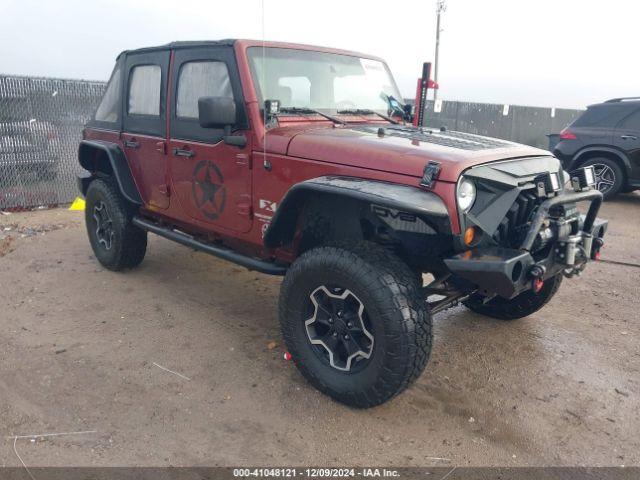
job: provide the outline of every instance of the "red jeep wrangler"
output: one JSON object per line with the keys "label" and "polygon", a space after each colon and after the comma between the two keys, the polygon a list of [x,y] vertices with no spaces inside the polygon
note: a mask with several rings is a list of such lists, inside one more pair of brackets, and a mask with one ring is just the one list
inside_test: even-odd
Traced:
{"label": "red jeep wrangler", "polygon": [[[590,259],[598,259],[607,223],[596,218],[602,196],[595,188],[592,168],[581,169],[570,179],[549,152],[500,140],[440,129],[433,130],[412,125],[391,73],[383,60],[367,55],[310,46],[240,40],[176,43],[121,53],[101,103],[83,133],[78,160],[87,172],[78,181],[86,200],[86,225],[92,249],[102,265],[112,270],[132,269],[144,259],[148,231],[265,274],[284,275],[278,310],[287,349],[302,374],[319,390],[348,405],[370,408],[398,394],[420,375],[428,360],[432,341],[432,315],[461,301],[474,312],[505,320],[524,317],[540,309],[556,293],[564,277],[580,273]],[[587,215],[580,214],[575,203],[588,201]]]}

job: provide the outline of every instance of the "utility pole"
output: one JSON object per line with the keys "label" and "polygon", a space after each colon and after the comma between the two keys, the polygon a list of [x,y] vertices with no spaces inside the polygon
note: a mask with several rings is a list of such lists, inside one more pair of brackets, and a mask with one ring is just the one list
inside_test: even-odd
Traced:
{"label": "utility pole", "polygon": [[[441,20],[441,15],[446,9],[446,0],[436,0],[437,4],[436,12],[437,14],[436,37],[435,53],[434,66],[434,81],[437,85],[438,81],[439,56],[439,52],[440,34],[441,30],[440,26]],[[434,89],[434,100],[436,100],[438,93],[438,89]]]}

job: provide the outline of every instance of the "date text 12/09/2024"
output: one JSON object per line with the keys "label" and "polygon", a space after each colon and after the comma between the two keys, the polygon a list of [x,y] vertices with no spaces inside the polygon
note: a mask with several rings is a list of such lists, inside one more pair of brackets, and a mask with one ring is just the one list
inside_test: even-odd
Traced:
{"label": "date text 12/09/2024", "polygon": [[307,478],[353,478],[357,477],[376,478],[396,478],[400,477],[399,471],[394,469],[380,468],[304,468],[300,469],[296,468],[243,468],[243,469],[233,469],[233,476],[237,478],[264,478],[268,477],[277,478],[292,478],[296,477]]}

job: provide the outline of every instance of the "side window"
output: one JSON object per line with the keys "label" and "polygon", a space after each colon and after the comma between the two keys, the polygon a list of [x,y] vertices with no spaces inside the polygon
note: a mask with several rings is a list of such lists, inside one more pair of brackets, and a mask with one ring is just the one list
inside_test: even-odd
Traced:
{"label": "side window", "polygon": [[224,128],[202,128],[199,123],[198,100],[203,97],[223,97],[233,100],[236,110],[236,121],[232,130],[247,128],[247,123],[238,71],[234,51],[231,46],[198,47],[174,50],[173,66],[170,73],[171,97],[171,104],[167,109],[170,113],[169,138],[215,144],[221,141],[225,133]]}
{"label": "side window", "polygon": [[95,120],[105,122],[114,123],[118,122],[119,118],[120,91],[121,79],[121,70],[118,66],[112,75],[100,104],[97,109],[95,115]]}
{"label": "side window", "polygon": [[579,127],[589,127],[612,128],[618,124],[622,118],[630,113],[630,109],[628,105],[621,103],[619,104],[605,104],[588,107],[587,111],[585,112],[573,122],[572,126]]}
{"label": "side window", "polygon": [[624,119],[618,127],[621,128],[640,131],[640,110],[638,110],[632,114]]}
{"label": "side window", "polygon": [[227,67],[224,62],[214,61],[192,61],[183,64],[180,69],[178,79],[176,105],[176,117],[184,119],[198,119],[198,98],[208,96],[215,96],[233,98],[233,94]]}
{"label": "side window", "polygon": [[160,116],[161,71],[161,67],[157,65],[140,65],[132,68],[130,73],[129,82],[129,90],[127,111],[129,114],[140,115]]}

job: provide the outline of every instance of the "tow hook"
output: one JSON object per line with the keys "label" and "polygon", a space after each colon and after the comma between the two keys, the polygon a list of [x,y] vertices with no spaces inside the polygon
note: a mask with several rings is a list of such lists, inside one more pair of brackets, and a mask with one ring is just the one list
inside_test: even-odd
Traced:
{"label": "tow hook", "polygon": [[601,238],[594,238],[590,258],[596,261],[599,261],[601,256],[600,250],[603,246],[605,241]]}
{"label": "tow hook", "polygon": [[541,265],[535,265],[530,268],[528,273],[532,280],[532,288],[535,293],[539,293],[542,289],[544,285],[544,281],[543,278],[546,271],[545,267]]}

